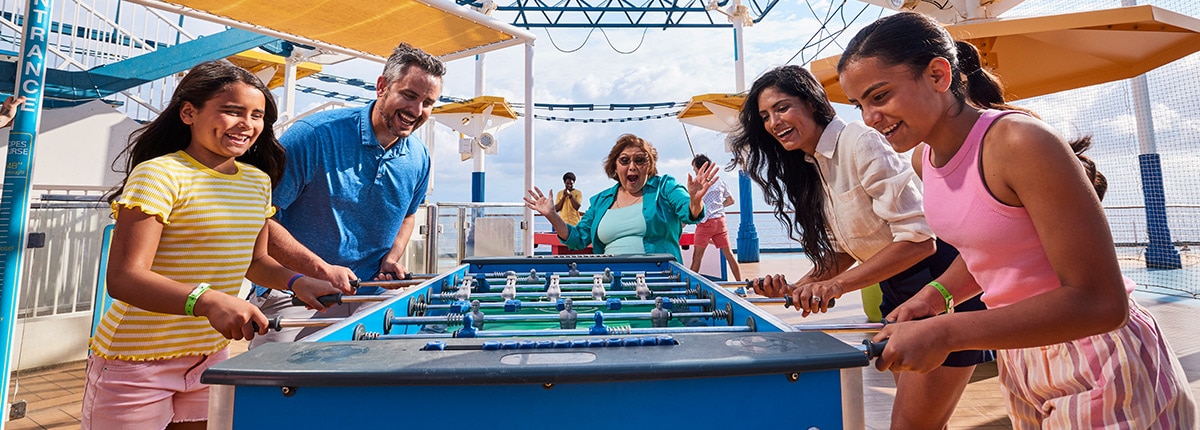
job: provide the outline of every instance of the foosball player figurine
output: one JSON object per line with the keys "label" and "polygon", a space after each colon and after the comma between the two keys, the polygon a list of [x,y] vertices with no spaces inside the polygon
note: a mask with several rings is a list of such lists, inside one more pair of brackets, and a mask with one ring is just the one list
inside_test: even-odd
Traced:
{"label": "foosball player figurine", "polygon": [[560,322],[560,329],[575,329],[577,322],[577,312],[573,308],[572,298],[566,298],[563,303],[564,309],[559,312]]}
{"label": "foosball player figurine", "polygon": [[510,300],[516,297],[516,291],[517,277],[514,275],[512,275],[507,277],[505,285],[501,293],[501,297],[505,300]]}
{"label": "foosball player figurine", "polygon": [[593,300],[606,300],[606,293],[602,279],[602,275],[598,274],[593,276],[593,284],[591,292]]}
{"label": "foosball player figurine", "polygon": [[651,317],[652,327],[667,327],[669,321],[671,317],[669,311],[663,309],[663,305],[664,301],[663,297],[655,297],[655,307],[651,312]]}
{"label": "foosball player figurine", "polygon": [[471,301],[471,310],[470,314],[473,319],[473,326],[478,330],[482,330],[484,325],[484,313],[482,313],[480,309],[481,305],[480,301],[476,299]]}
{"label": "foosball player figurine", "polygon": [[636,285],[635,289],[637,297],[641,300],[648,300],[651,295],[651,291],[648,286],[644,273],[638,273],[635,279],[636,279],[635,283]]}
{"label": "foosball player figurine", "polygon": [[549,284],[546,291],[546,295],[549,302],[556,303],[561,296],[560,275],[555,274],[550,276],[549,280]]}

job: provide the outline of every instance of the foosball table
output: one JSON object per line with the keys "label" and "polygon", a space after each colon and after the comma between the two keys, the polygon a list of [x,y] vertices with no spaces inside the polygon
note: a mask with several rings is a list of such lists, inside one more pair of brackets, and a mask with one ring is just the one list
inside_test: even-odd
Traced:
{"label": "foosball table", "polygon": [[209,428],[266,429],[484,426],[495,430],[561,427],[576,429],[617,428],[734,429],[785,425],[797,429],[839,429],[861,420],[861,369],[876,352],[873,345],[852,346],[821,332],[799,331],[731,290],[685,268],[668,255],[604,256],[472,257],[453,270],[408,281],[401,293],[372,297],[345,297],[340,300],[376,300],[352,317],[338,320],[272,320],[272,327],[326,325],[323,329],[300,342],[267,344],[238,355],[203,372],[202,382],[212,385]]}

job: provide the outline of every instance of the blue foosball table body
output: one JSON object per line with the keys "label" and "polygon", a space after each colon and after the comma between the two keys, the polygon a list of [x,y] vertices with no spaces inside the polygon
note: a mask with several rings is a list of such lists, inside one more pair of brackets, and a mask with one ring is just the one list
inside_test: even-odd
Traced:
{"label": "blue foosball table body", "polygon": [[[201,381],[232,395],[232,426],[237,429],[329,429],[479,427],[494,429],[566,428],[573,429],[643,428],[744,429],[778,426],[802,429],[843,429],[842,370],[867,366],[869,358],[860,350],[820,332],[798,332],[777,318],[663,255],[605,257],[585,255],[517,258],[475,258],[324,329],[300,342],[262,345],[206,370]],[[577,328],[571,330],[547,315],[560,315],[567,297],[576,303]],[[483,329],[471,330],[462,316],[471,313],[464,288],[484,313]],[[516,272],[521,290],[515,299],[497,298]],[[545,296],[551,274],[557,274],[562,294],[557,301]],[[635,275],[643,272],[651,297],[636,296]],[[654,324],[645,314],[663,315],[663,303],[670,307],[670,322]],[[598,282],[604,284],[603,301],[590,292]],[[652,297],[664,297],[662,304],[648,305]],[[519,315],[528,316],[529,322],[510,322]]]}

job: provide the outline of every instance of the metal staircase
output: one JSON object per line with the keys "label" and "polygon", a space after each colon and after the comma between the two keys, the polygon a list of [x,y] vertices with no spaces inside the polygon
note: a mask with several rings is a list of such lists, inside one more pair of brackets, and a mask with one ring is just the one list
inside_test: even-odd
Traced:
{"label": "metal staircase", "polygon": [[[154,117],[169,100],[179,74],[200,62],[223,58],[277,39],[242,30],[211,26],[206,36],[183,28],[183,17],[118,0],[63,0],[54,4],[49,33],[45,100],[47,107],[66,106],[100,98],[137,120],[147,120]],[[26,1],[0,0],[0,92],[12,94],[17,70],[16,52],[20,50],[22,26],[25,18]]]}

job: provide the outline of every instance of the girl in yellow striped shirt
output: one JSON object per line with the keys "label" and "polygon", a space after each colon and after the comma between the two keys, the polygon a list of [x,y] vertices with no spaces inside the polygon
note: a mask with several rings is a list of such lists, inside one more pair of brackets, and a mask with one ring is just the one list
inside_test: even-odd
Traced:
{"label": "girl in yellow striped shirt", "polygon": [[153,121],[131,136],[124,183],[110,197],[116,222],[107,277],[108,292],[116,301],[103,317],[92,340],[83,408],[82,428],[204,429],[207,421],[208,387],[198,382],[202,371],[227,358],[229,339],[249,339],[266,332],[268,319],[253,305],[237,297],[244,277],[273,288],[290,290],[315,309],[323,309],[316,297],[340,292],[327,282],[294,273],[267,255],[266,219],[274,214],[270,193],[273,184],[282,174],[285,155],[272,130],[278,112],[272,95],[256,76],[223,60],[194,66],[180,82],[167,108]]}

